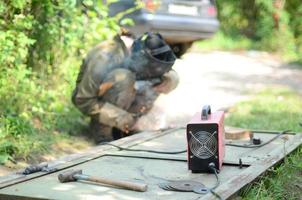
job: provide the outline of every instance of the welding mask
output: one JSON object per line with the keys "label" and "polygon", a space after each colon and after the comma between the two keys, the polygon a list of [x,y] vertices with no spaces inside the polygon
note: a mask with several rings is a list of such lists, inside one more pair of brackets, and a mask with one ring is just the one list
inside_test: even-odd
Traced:
{"label": "welding mask", "polygon": [[135,72],[138,80],[155,78],[160,77],[171,69],[176,59],[176,57],[171,49],[167,43],[163,40],[162,36],[158,33],[149,33],[149,32],[135,40],[131,48],[131,53],[130,57],[131,63],[129,66],[130,69]]}

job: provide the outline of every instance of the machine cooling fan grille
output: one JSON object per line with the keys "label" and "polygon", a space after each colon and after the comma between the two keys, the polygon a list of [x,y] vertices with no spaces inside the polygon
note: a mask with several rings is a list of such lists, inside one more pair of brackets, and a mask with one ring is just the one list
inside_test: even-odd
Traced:
{"label": "machine cooling fan grille", "polygon": [[216,132],[216,131],[212,134],[208,132],[204,131],[200,131],[195,133],[191,133],[190,132],[191,136],[189,143],[190,149],[193,154],[197,157],[201,159],[207,159],[213,156],[217,155],[217,140],[215,136]]}

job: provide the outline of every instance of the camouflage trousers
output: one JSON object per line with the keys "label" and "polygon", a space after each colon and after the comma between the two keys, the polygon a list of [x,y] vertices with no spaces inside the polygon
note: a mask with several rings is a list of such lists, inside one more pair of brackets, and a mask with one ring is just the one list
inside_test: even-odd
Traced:
{"label": "camouflage trousers", "polygon": [[[136,84],[135,75],[130,71],[126,69],[116,69],[107,74],[107,75],[100,86],[99,91],[99,102],[102,103],[107,102],[116,106],[130,113],[141,115],[147,112],[151,109],[154,102],[159,95],[153,90],[151,85],[147,85],[146,87],[137,88]],[[96,143],[103,141],[109,141],[123,137],[125,134],[117,128],[107,125],[111,123],[100,119],[105,113],[100,112],[91,116],[90,131]]]}

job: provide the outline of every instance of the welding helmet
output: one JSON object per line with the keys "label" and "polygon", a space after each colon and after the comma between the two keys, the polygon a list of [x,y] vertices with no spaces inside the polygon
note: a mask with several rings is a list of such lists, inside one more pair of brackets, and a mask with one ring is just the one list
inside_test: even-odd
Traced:
{"label": "welding helmet", "polygon": [[131,50],[131,54],[130,56],[132,61],[132,65],[128,66],[136,73],[137,79],[148,79],[158,77],[160,77],[171,69],[176,59],[176,57],[171,49],[167,43],[163,40],[162,36],[158,33],[152,33],[148,32],[134,41]]}

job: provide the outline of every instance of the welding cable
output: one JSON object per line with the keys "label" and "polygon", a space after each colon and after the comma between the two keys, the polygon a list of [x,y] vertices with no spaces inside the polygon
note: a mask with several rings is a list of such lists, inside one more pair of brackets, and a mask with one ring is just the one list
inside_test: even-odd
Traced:
{"label": "welding cable", "polygon": [[120,146],[105,142],[99,144],[104,145],[112,146],[120,150],[128,151],[141,152],[155,153],[160,154],[179,154],[187,152],[187,150],[175,151],[157,151],[153,150],[139,149],[133,149],[121,147]]}
{"label": "welding cable", "polygon": [[[108,142],[103,142],[99,144],[101,145],[105,145],[112,146],[120,150],[138,152],[144,152],[162,154],[179,154],[187,152],[187,150],[173,151],[169,152],[165,151],[160,151],[141,149],[133,149],[117,146],[119,145],[115,145]],[[248,144],[241,145],[239,144],[227,143],[224,145],[229,146],[245,148],[258,148],[268,144],[276,139],[282,135],[287,133],[291,131],[292,130],[288,130],[280,132],[278,135],[277,135],[271,139],[264,143],[258,145]],[[185,127],[177,127],[179,128],[171,129],[165,129],[167,132],[172,130],[173,131],[178,129],[182,129]]]}
{"label": "welding cable", "polygon": [[209,166],[209,168],[214,172],[216,179],[216,183],[214,187],[213,185],[213,187],[209,189],[212,194],[220,200],[222,200],[222,198],[219,194],[214,191],[220,184],[220,181],[217,170],[214,163],[210,163]]}
{"label": "welding cable", "polygon": [[[127,148],[112,144],[109,142],[102,142],[98,144],[101,145],[105,145],[112,146],[120,150],[128,151],[139,152],[158,153],[156,154],[177,154],[186,153],[187,151],[188,150],[172,151],[157,151],[153,150],[139,149],[133,149]],[[156,132],[160,131],[161,132],[168,133],[176,130],[185,129],[185,127],[177,127],[173,128],[168,128],[157,130]]]}
{"label": "welding cable", "polygon": [[257,148],[261,147],[270,143],[282,135],[287,133],[291,131],[292,130],[285,130],[287,131],[283,131],[279,133],[274,137],[267,141],[263,143],[258,145],[248,144],[242,144],[244,145],[239,144],[227,143],[224,145],[229,146],[237,147],[248,148]]}

